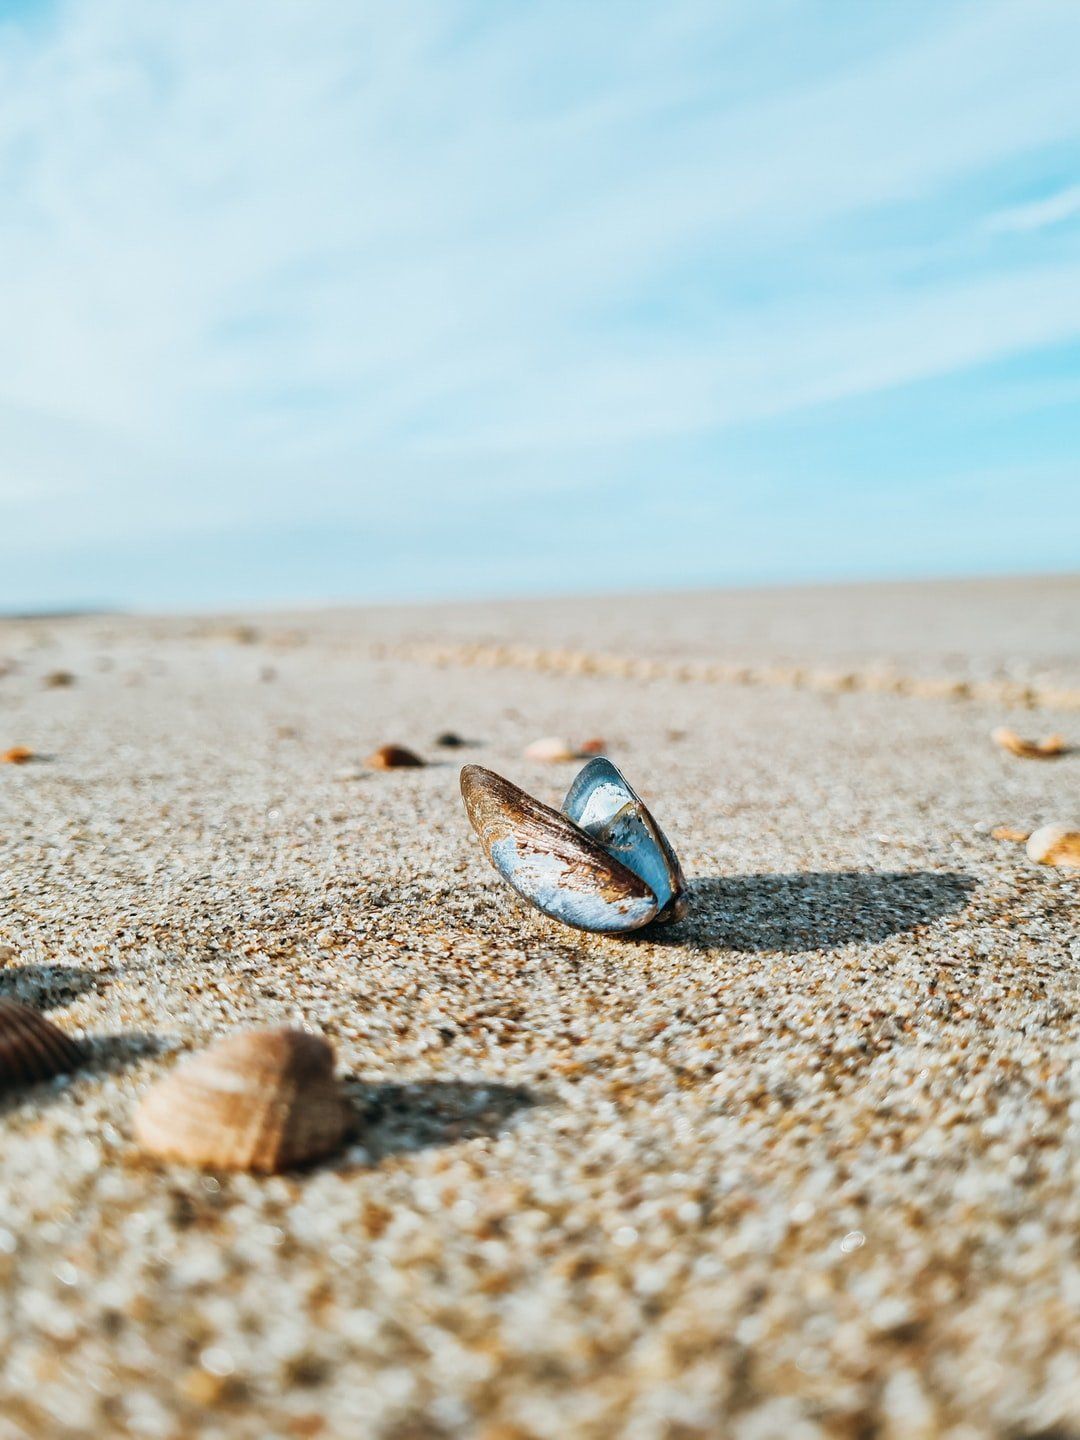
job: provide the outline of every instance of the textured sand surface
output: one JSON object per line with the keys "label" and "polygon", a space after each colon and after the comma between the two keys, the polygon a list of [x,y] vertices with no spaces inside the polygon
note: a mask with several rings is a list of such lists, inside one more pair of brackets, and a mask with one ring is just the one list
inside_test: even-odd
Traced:
{"label": "textured sand surface", "polygon": [[[0,766],[0,992],[42,1006],[62,1028],[92,1037],[93,1063],[79,1076],[7,1097],[0,1120],[0,1440],[100,1437],[374,1437],[378,1440],[694,1440],[698,1437],[1067,1440],[1080,1434],[1080,872],[1039,868],[991,829],[1080,817],[1080,752],[1047,762],[1017,759],[988,741],[994,724],[1080,740],[1076,711],[843,688],[833,691],[419,663],[400,658],[412,642],[553,644],[769,664],[838,665],[1080,687],[1076,582],[990,586],[739,597],[360,612],[223,621],[100,619],[0,621],[0,747],[31,745],[37,763]],[[577,767],[524,762],[523,745],[551,732],[603,737],[677,846],[693,890],[687,921],[624,941],[561,930],[522,907],[488,866],[465,823],[457,791],[458,764],[476,759],[557,804]],[[322,1030],[335,1046],[356,1110],[346,1150],[305,1173],[261,1179],[157,1166],[131,1144],[136,1099],[183,1052],[239,1025],[287,1022]],[[369,773],[358,762],[386,740],[408,744],[437,762],[421,770]],[[432,746],[448,727],[477,743],[456,752]]]}

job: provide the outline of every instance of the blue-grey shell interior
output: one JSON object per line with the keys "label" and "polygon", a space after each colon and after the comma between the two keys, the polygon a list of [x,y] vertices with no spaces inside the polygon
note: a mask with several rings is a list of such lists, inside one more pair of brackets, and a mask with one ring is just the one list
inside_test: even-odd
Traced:
{"label": "blue-grey shell interior", "polygon": [[573,927],[590,931],[614,933],[640,928],[656,916],[658,908],[653,895],[637,896],[591,892],[574,883],[566,858],[553,854],[541,854],[532,846],[523,848],[517,835],[509,834],[492,845],[490,855],[496,867],[517,892],[547,915]]}
{"label": "blue-grey shell interior", "polygon": [[656,911],[662,911],[674,894],[678,883],[664,838],[647,810],[616,767],[606,758],[598,757],[585,766],[572,783],[562,806],[562,814],[597,841],[606,852],[639,877],[656,896]]}

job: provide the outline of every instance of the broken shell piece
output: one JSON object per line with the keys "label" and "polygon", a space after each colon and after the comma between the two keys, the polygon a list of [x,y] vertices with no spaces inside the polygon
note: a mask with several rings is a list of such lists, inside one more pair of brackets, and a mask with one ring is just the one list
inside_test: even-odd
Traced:
{"label": "broken shell piece", "polygon": [[37,1083],[79,1068],[86,1058],[84,1047],[56,1026],[37,1010],[17,1002],[0,999],[0,1088],[4,1089]]}
{"label": "broken shell piece", "polygon": [[0,763],[19,764],[24,764],[34,759],[35,752],[27,746],[21,745],[16,745],[1,753],[0,754]]}
{"label": "broken shell piece", "polygon": [[1026,848],[1029,858],[1038,863],[1054,866],[1080,867],[1080,830],[1059,824],[1049,824],[1035,831],[1028,840]]}
{"label": "broken shell piece", "polygon": [[439,734],[435,741],[436,746],[447,748],[461,748],[469,743],[455,732],[447,731]]}
{"label": "broken shell piece", "polygon": [[1067,749],[1063,735],[1055,734],[1040,740],[1032,741],[1024,739],[1009,727],[999,727],[991,732],[991,738],[1001,747],[1015,755],[1027,758],[1054,758],[1066,753]]}
{"label": "broken shell piece", "polygon": [[578,753],[568,740],[550,735],[537,740],[525,747],[524,758],[535,761],[554,763],[570,761],[578,758]]}
{"label": "broken shell piece", "polygon": [[75,684],[76,678],[72,672],[65,670],[54,670],[46,674],[43,678],[43,684],[45,688],[66,688]]}
{"label": "broken shell piece", "polygon": [[366,758],[365,763],[369,768],[380,769],[423,767],[426,762],[416,754],[403,746],[389,744],[381,747]]}
{"label": "broken shell piece", "polygon": [[1027,841],[1030,835],[1029,831],[1006,825],[998,825],[990,832],[993,839],[1021,843]]}
{"label": "broken shell piece", "polygon": [[613,764],[602,758],[593,759],[574,780],[560,813],[532,798],[510,782],[483,767],[468,765],[461,771],[461,790],[467,813],[492,864],[519,894],[548,916],[579,929],[610,933],[632,931],[650,922],[679,919],[685,910],[685,880],[672,848],[651,815]]}
{"label": "broken shell piece", "polygon": [[135,1114],[134,1131],[141,1148],[156,1156],[202,1167],[271,1173],[295,1167],[336,1150],[346,1132],[349,1112],[347,1100],[333,1073],[334,1050],[324,1038],[291,1027],[243,1032],[230,1036],[184,1062],[147,1092]]}

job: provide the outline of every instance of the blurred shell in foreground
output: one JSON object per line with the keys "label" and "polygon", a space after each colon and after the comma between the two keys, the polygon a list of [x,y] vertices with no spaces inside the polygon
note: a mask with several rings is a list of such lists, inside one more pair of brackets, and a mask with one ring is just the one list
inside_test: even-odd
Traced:
{"label": "blurred shell in foreground", "polygon": [[552,918],[579,929],[611,933],[629,932],[651,922],[678,919],[685,911],[685,881],[674,851],[651,815],[612,763],[599,757],[587,764],[572,784],[560,813],[526,794],[515,785],[481,766],[465,766],[461,773],[461,791],[468,815],[492,864],[522,897]]}
{"label": "blurred shell in foreground", "polygon": [[143,1149],[159,1157],[204,1167],[270,1173],[295,1167],[337,1149],[348,1125],[348,1103],[333,1073],[334,1051],[324,1038],[296,1029],[282,1028],[242,1032],[228,1037],[181,1064],[146,1093],[135,1116],[135,1136]]}
{"label": "blurred shell in foreground", "polygon": [[34,1084],[77,1069],[87,1057],[84,1047],[62,1031],[37,1010],[14,1001],[0,1000],[0,1089]]}
{"label": "blurred shell in foreground", "polygon": [[1027,841],[1027,855],[1039,864],[1080,868],[1080,831],[1058,824],[1050,824],[1035,831]]}

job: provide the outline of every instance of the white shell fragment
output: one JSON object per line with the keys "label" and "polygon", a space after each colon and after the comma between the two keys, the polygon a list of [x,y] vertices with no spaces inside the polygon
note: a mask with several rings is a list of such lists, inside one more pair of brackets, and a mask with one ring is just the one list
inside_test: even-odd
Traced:
{"label": "white shell fragment", "polygon": [[536,740],[525,747],[523,754],[526,759],[550,763],[570,761],[578,758],[578,753],[568,740],[553,735]]}
{"label": "white shell fragment", "polygon": [[1028,839],[1026,848],[1029,858],[1038,863],[1054,866],[1080,867],[1080,830],[1059,824],[1049,824],[1035,831]]}
{"label": "white shell fragment", "polygon": [[618,933],[634,930],[654,920],[663,921],[681,917],[685,907],[685,881],[673,850],[646,808],[612,763],[600,757],[585,766],[572,785],[560,813],[536,800],[505,779],[477,765],[464,766],[460,777],[465,808],[492,864],[520,895],[547,915],[573,927],[594,932]]}

